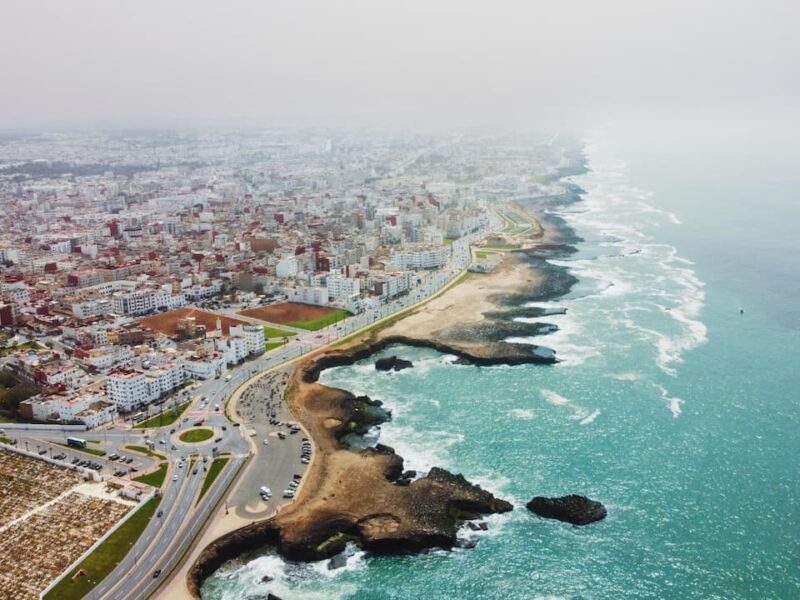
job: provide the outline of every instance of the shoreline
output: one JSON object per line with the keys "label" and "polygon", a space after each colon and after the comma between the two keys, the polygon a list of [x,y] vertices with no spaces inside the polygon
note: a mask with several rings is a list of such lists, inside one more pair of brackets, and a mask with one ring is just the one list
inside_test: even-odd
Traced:
{"label": "shoreline", "polygon": [[[534,199],[515,206],[528,215],[535,231],[518,250],[501,252],[501,265],[490,274],[475,274],[397,320],[357,335],[339,347],[323,349],[296,363],[287,400],[297,419],[303,423],[317,449],[299,498],[268,520],[252,523],[219,538],[204,549],[187,574],[186,583],[191,594],[198,599],[203,581],[227,562],[271,544],[285,559],[307,561],[329,558],[341,552],[349,541],[355,542],[361,549],[381,554],[415,553],[430,548],[454,548],[460,525],[481,515],[512,510],[510,504],[469,483],[465,478],[434,467],[426,476],[412,481],[403,470],[403,458],[384,445],[354,451],[341,441],[346,434],[362,432],[391,417],[380,415],[380,403],[317,383],[320,373],[325,369],[352,364],[394,345],[423,347],[458,356],[461,363],[482,366],[557,363],[555,352],[546,347],[506,342],[506,337],[545,334],[549,324],[515,321],[520,317],[546,318],[548,312],[525,304],[553,300],[565,295],[576,281],[564,268],[546,261],[576,252],[573,244],[581,241],[562,218],[545,213],[544,208],[552,208],[553,197]],[[583,190],[572,185],[571,193],[564,196],[562,204],[578,201]]]}

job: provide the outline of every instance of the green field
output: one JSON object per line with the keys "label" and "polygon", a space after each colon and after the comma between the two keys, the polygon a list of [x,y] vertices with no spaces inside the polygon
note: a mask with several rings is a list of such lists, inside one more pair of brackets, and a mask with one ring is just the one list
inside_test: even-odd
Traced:
{"label": "green field", "polygon": [[55,441],[51,442],[69,449],[73,451],[77,451],[85,453],[96,456],[105,456],[106,452],[105,451],[87,447],[85,448],[78,448],[68,445],[68,444]]}
{"label": "green field", "polygon": [[181,433],[179,436],[180,441],[187,443],[200,443],[212,438],[214,434],[212,430],[207,428],[192,428]]}
{"label": "green field", "polygon": [[[107,576],[125,556],[136,542],[155,513],[159,505],[161,497],[154,497],[137,509],[134,514],[44,596],[45,600],[79,600],[87,596],[93,588]],[[80,570],[86,572],[83,576],[76,578],[73,582],[72,577]]]}
{"label": "green field", "polygon": [[146,455],[152,457],[156,458],[160,460],[166,460],[166,457],[162,454],[155,452],[144,446],[132,445],[128,445],[124,448],[131,451],[142,453]]}
{"label": "green field", "polygon": [[297,334],[293,332],[272,327],[264,327],[264,335],[265,339],[274,338],[278,338],[291,337]]}
{"label": "green field", "polygon": [[13,441],[12,439],[5,436],[0,436],[0,443],[11,444],[12,440]]}
{"label": "green field", "polygon": [[161,463],[156,471],[134,478],[133,481],[159,488],[163,485],[167,470],[167,463]]}
{"label": "green field", "polygon": [[214,482],[222,470],[229,460],[228,456],[227,457],[215,458],[208,470],[201,488],[197,502],[199,504],[204,495]]}
{"label": "green field", "polygon": [[265,344],[265,351],[269,351],[279,347],[285,345],[286,342],[281,341],[279,342],[269,342]]}
{"label": "green field", "polygon": [[477,251],[476,254],[476,258],[479,259],[484,259],[488,257],[489,255],[489,253],[484,251]]}
{"label": "green field", "polygon": [[176,409],[170,409],[164,412],[134,426],[134,428],[156,428],[170,425],[177,421],[190,404],[191,400],[179,405]]}
{"label": "green field", "polygon": [[340,309],[335,309],[334,311],[320,318],[308,321],[299,321],[287,322],[286,325],[312,331],[318,330],[333,324],[350,316],[350,312]]}
{"label": "green field", "polygon": [[454,243],[455,239],[456,238],[447,238],[447,237],[443,239],[444,246],[445,245],[451,245]]}

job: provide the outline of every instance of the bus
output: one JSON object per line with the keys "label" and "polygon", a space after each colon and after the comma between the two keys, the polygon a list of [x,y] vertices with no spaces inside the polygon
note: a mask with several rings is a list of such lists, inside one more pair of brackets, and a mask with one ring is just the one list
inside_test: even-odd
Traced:
{"label": "bus", "polygon": [[144,412],[140,412],[135,414],[132,418],[133,421],[138,423],[144,420],[146,416]]}
{"label": "bus", "polygon": [[82,448],[86,448],[87,444],[86,440],[80,438],[72,437],[67,437],[67,445],[71,447]]}

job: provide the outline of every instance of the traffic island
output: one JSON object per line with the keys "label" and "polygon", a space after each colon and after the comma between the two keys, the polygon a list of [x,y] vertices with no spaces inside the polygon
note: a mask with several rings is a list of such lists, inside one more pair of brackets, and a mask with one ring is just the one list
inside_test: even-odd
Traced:
{"label": "traffic island", "polygon": [[212,429],[198,427],[196,428],[192,428],[182,432],[179,436],[179,440],[183,443],[188,444],[195,444],[204,442],[210,439],[215,435]]}

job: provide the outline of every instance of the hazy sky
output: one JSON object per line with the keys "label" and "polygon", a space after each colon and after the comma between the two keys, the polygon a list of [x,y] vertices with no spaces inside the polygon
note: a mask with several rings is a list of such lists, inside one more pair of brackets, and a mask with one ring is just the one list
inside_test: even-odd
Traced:
{"label": "hazy sky", "polygon": [[58,123],[143,123],[176,120],[254,118],[270,123],[293,122],[447,123],[460,124],[525,121],[538,115],[569,114],[578,118],[600,116],[633,108],[694,109],[791,107],[800,105],[800,1],[605,1],[339,0],[310,1],[296,0],[159,0],[0,0],[0,126]]}

